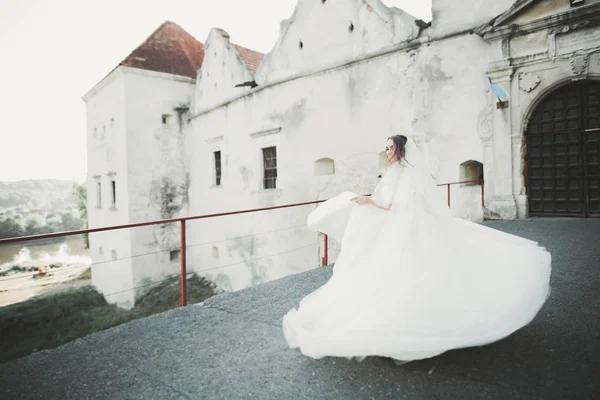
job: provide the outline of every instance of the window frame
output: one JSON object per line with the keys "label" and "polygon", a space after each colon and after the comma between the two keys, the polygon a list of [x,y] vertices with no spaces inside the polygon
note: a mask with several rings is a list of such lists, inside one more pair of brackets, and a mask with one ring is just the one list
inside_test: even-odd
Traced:
{"label": "window frame", "polygon": [[110,185],[109,184],[110,198],[109,197],[110,204],[109,209],[113,211],[117,209],[116,204],[117,197],[116,192],[117,185],[116,184],[116,173],[112,172],[110,172],[106,175],[108,176]]}
{"label": "window frame", "polygon": [[[277,146],[270,146],[261,148],[262,158],[261,178],[262,182],[262,189],[266,190],[277,189],[277,178],[278,174],[277,159]],[[272,181],[272,184],[268,183]]]}
{"label": "window frame", "polygon": [[96,203],[95,207],[99,209],[103,208],[102,207],[102,186],[101,177],[101,175],[94,176],[95,185]]}
{"label": "window frame", "polygon": [[[266,192],[281,191],[280,179],[281,177],[281,164],[280,160],[281,156],[280,137],[281,127],[276,127],[255,132],[249,135],[253,140],[256,147],[256,154],[255,185],[255,190],[259,192]],[[265,162],[263,149],[270,148],[275,147],[275,164],[273,169],[276,171],[274,182],[274,188],[266,188],[265,167]]]}
{"label": "window frame", "polygon": [[213,151],[213,183],[215,187],[220,187],[222,183],[222,152],[220,149]]}
{"label": "window frame", "polygon": [[[210,160],[210,164],[206,163],[203,161],[202,165],[207,167],[205,168],[210,168],[211,176],[208,180],[210,184],[209,188],[222,188],[224,184],[225,169],[224,160],[225,155],[223,147],[223,142],[224,136],[220,135],[205,139],[205,143],[207,144],[210,151],[211,151],[212,157],[207,157],[203,160]],[[220,152],[221,162],[221,167],[220,184],[216,186],[216,168],[214,156],[215,152]]]}

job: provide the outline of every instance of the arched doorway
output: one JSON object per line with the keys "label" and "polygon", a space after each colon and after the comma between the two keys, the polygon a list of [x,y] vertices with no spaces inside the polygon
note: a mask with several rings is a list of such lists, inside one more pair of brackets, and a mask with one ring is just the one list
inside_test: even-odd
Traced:
{"label": "arched doorway", "polygon": [[584,80],[558,88],[541,101],[533,112],[525,132],[526,146],[526,164],[525,173],[530,216],[551,216],[600,217],[600,81]]}

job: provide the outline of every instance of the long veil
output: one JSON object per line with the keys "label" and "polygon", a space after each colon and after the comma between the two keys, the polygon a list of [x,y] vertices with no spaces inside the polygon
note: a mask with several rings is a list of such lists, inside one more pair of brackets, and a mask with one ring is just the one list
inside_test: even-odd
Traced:
{"label": "long veil", "polygon": [[430,213],[440,216],[451,217],[450,210],[442,200],[437,189],[437,185],[433,177],[428,164],[422,153],[417,146],[413,139],[408,138],[406,145],[406,150],[404,163],[412,167],[413,187],[415,194],[422,196],[421,200],[424,202],[426,210]]}

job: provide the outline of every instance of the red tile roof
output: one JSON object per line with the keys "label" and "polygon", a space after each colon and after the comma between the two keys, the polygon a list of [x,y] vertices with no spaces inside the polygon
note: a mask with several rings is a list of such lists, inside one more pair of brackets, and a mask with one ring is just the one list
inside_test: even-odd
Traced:
{"label": "red tile roof", "polygon": [[157,29],[138,47],[124,60],[119,64],[125,66],[173,74],[192,78],[196,78],[196,73],[202,63],[204,56],[204,51],[202,43],[198,41],[192,36],[176,24],[170,21],[166,21]]}
{"label": "red tile roof", "polygon": [[250,69],[255,73],[258,67],[258,66],[264,55],[265,54],[234,44],[232,45],[236,48],[242,59]]}
{"label": "red tile roof", "polygon": [[[204,46],[192,36],[174,22],[166,21],[157,29],[119,65],[173,74],[192,78],[196,78],[196,72],[200,67],[204,58]],[[255,73],[263,54],[241,46],[233,44],[242,59],[251,70]]]}

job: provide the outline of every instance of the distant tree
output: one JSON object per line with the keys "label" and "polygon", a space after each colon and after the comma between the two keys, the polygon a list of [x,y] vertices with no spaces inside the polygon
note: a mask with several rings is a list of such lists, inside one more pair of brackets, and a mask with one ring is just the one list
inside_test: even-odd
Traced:
{"label": "distant tree", "polygon": [[46,219],[39,215],[35,214],[30,214],[26,219],[24,225],[24,230],[26,235],[34,235],[44,233],[46,233],[47,229],[46,223]]}
{"label": "distant tree", "polygon": [[70,212],[66,212],[62,214],[62,219],[63,229],[67,231],[76,230],[81,229],[83,225],[82,221],[78,218],[80,217],[76,217]]}
{"label": "distant tree", "polygon": [[25,234],[23,227],[17,222],[9,218],[0,221],[0,238],[8,238],[22,236]]}
{"label": "distant tree", "polygon": [[[73,187],[73,195],[77,203],[80,217],[83,223],[84,228],[88,227],[87,199],[87,190],[84,185],[74,184]],[[86,248],[89,248],[89,234],[84,234],[85,240]]]}
{"label": "distant tree", "polygon": [[57,232],[63,230],[64,230],[63,223],[61,216],[52,214],[54,215],[51,217],[47,217],[46,219],[46,223],[48,232]]}

